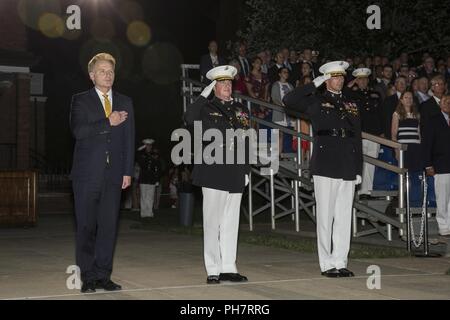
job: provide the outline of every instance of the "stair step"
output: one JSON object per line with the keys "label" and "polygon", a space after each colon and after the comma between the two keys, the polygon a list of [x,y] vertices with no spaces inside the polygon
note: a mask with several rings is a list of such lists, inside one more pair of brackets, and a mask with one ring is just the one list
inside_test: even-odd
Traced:
{"label": "stair step", "polygon": [[37,194],[38,200],[38,206],[39,214],[64,213],[72,213],[74,205],[73,204],[73,197],[71,192],[41,192]]}

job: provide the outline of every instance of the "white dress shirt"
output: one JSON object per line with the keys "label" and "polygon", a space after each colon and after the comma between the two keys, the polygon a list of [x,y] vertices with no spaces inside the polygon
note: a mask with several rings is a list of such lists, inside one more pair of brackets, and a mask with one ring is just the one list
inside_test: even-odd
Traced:
{"label": "white dress shirt", "polygon": [[[104,111],[105,109],[105,99],[102,92],[96,87],[95,88],[95,89],[99,97],[102,104]],[[111,106],[113,105],[112,96],[112,89],[110,89],[107,93],[109,100],[111,104]]]}
{"label": "white dress shirt", "polygon": [[215,67],[219,66],[219,64],[218,55],[214,55],[210,54],[211,59],[213,67]]}

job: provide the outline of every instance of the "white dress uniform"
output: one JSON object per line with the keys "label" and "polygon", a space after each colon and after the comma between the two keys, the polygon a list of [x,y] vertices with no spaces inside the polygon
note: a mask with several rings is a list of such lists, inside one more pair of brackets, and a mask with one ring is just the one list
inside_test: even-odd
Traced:
{"label": "white dress uniform", "polygon": [[[378,136],[383,132],[383,115],[380,102],[380,98],[378,93],[367,88],[365,91],[360,89],[350,92],[359,103],[362,125],[362,131]],[[365,162],[363,165],[362,180],[358,194],[361,195],[369,195],[373,188],[374,175],[375,171],[375,166]],[[362,141],[363,154],[377,159],[380,151],[380,146],[378,143],[364,139]],[[358,68],[351,74],[356,78],[368,78],[372,73],[370,69],[366,68]]]}
{"label": "white dress uniform", "polygon": [[[141,218],[150,218],[154,217],[153,207],[154,203],[156,186],[160,173],[159,168],[152,159],[149,153],[144,152],[138,156],[137,161],[140,168],[140,182],[139,186],[140,190],[140,212]],[[147,145],[153,145],[154,141],[153,139],[143,139],[143,145],[137,150],[141,151],[145,149]]]}

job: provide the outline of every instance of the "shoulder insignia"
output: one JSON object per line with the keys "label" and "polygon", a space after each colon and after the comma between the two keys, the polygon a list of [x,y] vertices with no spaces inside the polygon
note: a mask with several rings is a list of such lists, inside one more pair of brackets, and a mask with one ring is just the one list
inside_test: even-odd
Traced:
{"label": "shoulder insignia", "polygon": [[330,108],[334,108],[336,107],[332,104],[328,102],[320,104],[322,105],[322,107]]}

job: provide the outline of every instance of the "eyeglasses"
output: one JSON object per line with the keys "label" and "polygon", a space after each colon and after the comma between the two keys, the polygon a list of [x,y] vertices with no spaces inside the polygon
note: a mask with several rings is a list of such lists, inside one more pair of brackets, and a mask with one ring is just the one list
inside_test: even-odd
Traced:
{"label": "eyeglasses", "polygon": [[111,70],[107,71],[103,70],[99,70],[98,72],[97,70],[97,74],[103,77],[107,75],[109,76],[113,76],[114,75],[114,71]]}

